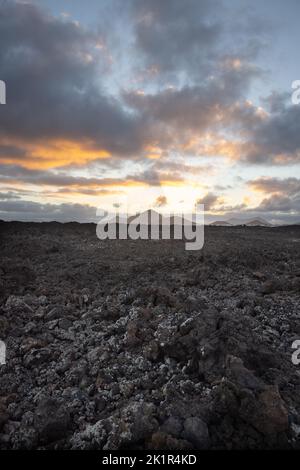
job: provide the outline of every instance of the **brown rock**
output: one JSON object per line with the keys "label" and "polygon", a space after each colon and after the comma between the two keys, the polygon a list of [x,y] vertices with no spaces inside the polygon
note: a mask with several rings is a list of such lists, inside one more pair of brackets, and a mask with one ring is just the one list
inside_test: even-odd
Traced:
{"label": "brown rock", "polygon": [[265,278],[265,274],[261,272],[257,271],[253,273],[254,278],[261,280]]}
{"label": "brown rock", "polygon": [[132,321],[130,321],[127,326],[126,341],[129,347],[130,346],[135,346],[139,344],[140,343],[140,339],[137,336],[139,330],[139,326],[136,322]]}
{"label": "brown rock", "polygon": [[[248,402],[247,404],[242,402],[242,414],[247,418],[247,421],[251,423],[257,430],[265,435],[275,434],[286,431],[288,428],[288,412],[276,386],[270,386],[258,395],[258,399],[253,400],[251,404]],[[245,410],[247,415],[245,416]]]}
{"label": "brown rock", "polygon": [[151,436],[151,440],[149,444],[149,448],[151,449],[164,450],[183,450],[191,448],[191,445],[186,441],[181,439],[177,439],[173,437],[172,436],[162,432],[156,432]]}

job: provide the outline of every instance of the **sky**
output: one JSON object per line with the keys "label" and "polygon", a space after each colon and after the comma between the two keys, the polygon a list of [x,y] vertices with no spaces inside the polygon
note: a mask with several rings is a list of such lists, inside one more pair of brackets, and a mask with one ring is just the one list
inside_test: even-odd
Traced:
{"label": "sky", "polygon": [[292,82],[300,79],[299,47],[300,43],[299,13],[300,5],[298,0],[119,0],[34,0],[28,1],[0,0],[0,79],[6,83],[6,104],[0,106],[0,219],[32,221],[97,221],[96,209],[138,212],[151,208],[164,212],[191,212],[196,203],[204,203],[207,221],[262,217],[272,223],[300,223],[300,105],[292,103]]}

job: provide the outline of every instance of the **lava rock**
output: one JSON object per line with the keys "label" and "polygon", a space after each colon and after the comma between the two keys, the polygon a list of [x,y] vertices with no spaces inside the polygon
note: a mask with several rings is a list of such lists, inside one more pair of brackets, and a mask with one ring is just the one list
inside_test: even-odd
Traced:
{"label": "lava rock", "polygon": [[201,419],[197,417],[190,417],[185,420],[184,425],[184,429],[182,434],[183,438],[192,443],[196,449],[201,449],[208,448],[210,443],[208,428],[206,423]]}
{"label": "lava rock", "polygon": [[34,424],[39,436],[40,441],[43,443],[49,443],[66,437],[67,433],[70,428],[71,422],[70,414],[66,407],[60,404],[57,400],[50,398],[44,398],[39,404],[36,410],[34,420]]}

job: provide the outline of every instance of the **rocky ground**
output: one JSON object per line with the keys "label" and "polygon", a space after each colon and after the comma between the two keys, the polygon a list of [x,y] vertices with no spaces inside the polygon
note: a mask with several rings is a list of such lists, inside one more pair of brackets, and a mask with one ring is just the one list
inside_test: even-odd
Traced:
{"label": "rocky ground", "polygon": [[98,241],[94,225],[0,223],[0,338],[7,343],[7,364],[0,366],[0,449],[219,449],[300,448],[300,366],[292,363],[292,343],[300,337],[300,227],[281,228],[211,227],[206,229],[204,250],[197,252],[186,252],[182,241]]}

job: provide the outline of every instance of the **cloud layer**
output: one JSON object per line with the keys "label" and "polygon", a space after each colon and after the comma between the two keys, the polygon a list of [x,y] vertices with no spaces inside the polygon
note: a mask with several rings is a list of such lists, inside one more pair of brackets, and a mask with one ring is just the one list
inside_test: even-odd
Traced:
{"label": "cloud layer", "polygon": [[[54,15],[33,4],[14,1],[0,3],[0,78],[7,83],[7,105],[0,107],[0,167],[1,213],[4,218],[10,211],[20,218],[21,212],[40,214],[44,207],[51,211],[59,202],[58,197],[82,197],[83,214],[88,214],[93,204],[90,198],[117,194],[129,187],[149,187],[177,185],[199,186],[199,200],[206,204],[207,210],[220,215],[235,208],[241,211],[260,211],[277,217],[287,213],[296,218],[300,210],[298,180],[294,178],[265,178],[269,169],[296,166],[300,163],[300,106],[291,106],[286,94],[272,90],[257,103],[249,99],[254,89],[267,78],[258,59],[265,46],[267,24],[245,11],[235,16],[235,8],[220,0],[164,0],[134,0],[105,2],[93,27],[78,23],[70,17]],[[257,177],[234,193],[233,176],[247,168],[257,172]],[[61,209],[74,218],[73,200],[67,199]],[[223,191],[213,189],[224,185],[222,170],[233,168]],[[213,176],[217,165],[220,169],[217,182]],[[28,199],[35,192],[36,200]],[[171,199],[166,197],[164,207]]]}

